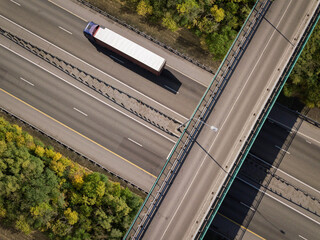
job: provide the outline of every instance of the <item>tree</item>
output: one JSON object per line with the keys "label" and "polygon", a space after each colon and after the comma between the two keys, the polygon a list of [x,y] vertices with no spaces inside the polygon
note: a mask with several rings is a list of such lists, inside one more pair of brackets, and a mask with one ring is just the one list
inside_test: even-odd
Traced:
{"label": "tree", "polygon": [[212,14],[215,20],[215,21],[219,23],[220,22],[224,19],[225,15],[225,11],[221,8],[220,8],[216,5],[214,5],[210,10],[210,11]]}
{"label": "tree", "polygon": [[64,212],[64,214],[70,225],[73,225],[78,222],[78,213],[76,211],[72,211],[71,208],[67,208]]}
{"label": "tree", "polygon": [[284,87],[284,95],[290,97],[297,97],[310,108],[316,107],[320,107],[320,48],[320,25],[318,24],[315,28],[313,32],[293,70],[287,82]]}
{"label": "tree", "polygon": [[151,15],[152,13],[153,8],[152,7],[149,2],[145,0],[141,0],[137,6],[137,12],[140,16],[144,16]]}
{"label": "tree", "polygon": [[18,219],[15,224],[16,229],[17,229],[23,232],[28,235],[29,234],[32,232],[30,225],[28,224],[26,218],[22,215],[21,214],[18,218]]}

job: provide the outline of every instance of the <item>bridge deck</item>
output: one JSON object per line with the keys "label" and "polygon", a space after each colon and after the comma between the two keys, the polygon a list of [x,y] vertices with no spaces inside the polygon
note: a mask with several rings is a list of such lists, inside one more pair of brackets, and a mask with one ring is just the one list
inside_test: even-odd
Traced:
{"label": "bridge deck", "polygon": [[144,239],[190,239],[194,237],[201,223],[228,174],[255,122],[272,91],[295,48],[309,20],[318,4],[318,1],[290,0],[274,1],[260,25],[222,94],[220,98],[210,115],[207,124],[220,128],[218,132],[211,131],[208,127],[204,126],[188,155],[173,183],[146,231]]}
{"label": "bridge deck", "polygon": [[[207,120],[207,124],[216,126],[219,130],[215,132],[205,125],[203,127],[187,155],[181,168],[161,203],[154,217],[148,217],[154,215],[141,211],[138,221],[143,222],[146,217],[151,221],[143,236],[144,239],[190,239],[194,238],[209,209],[223,185],[243,146],[268,99],[293,53],[319,2],[315,0],[282,0],[273,2],[256,31],[241,59],[234,70],[229,80]],[[150,195],[149,204],[160,196],[158,190],[163,188],[164,184],[157,184],[157,195]],[[183,141],[189,140],[183,137]],[[131,229],[139,229],[135,226]],[[243,37],[240,32],[239,38]],[[133,236],[129,233],[128,238]]]}

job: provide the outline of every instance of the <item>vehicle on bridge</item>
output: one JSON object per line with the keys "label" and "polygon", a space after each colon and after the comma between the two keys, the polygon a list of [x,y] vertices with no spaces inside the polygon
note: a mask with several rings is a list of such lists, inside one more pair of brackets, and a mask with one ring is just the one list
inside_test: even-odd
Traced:
{"label": "vehicle on bridge", "polygon": [[160,75],[164,68],[166,63],[165,59],[143,47],[124,37],[110,30],[111,29],[104,28],[97,24],[93,22],[89,22],[83,32],[86,37],[91,41],[114,52],[127,59],[158,76]]}

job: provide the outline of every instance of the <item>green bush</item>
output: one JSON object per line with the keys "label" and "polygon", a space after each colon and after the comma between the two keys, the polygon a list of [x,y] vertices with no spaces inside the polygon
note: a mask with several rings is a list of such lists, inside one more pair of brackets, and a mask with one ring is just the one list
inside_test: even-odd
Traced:
{"label": "green bush", "polygon": [[10,124],[0,117],[0,221],[28,234],[35,230],[46,232],[52,239],[121,239],[132,221],[142,202],[140,197],[132,193],[129,189],[121,187],[119,183],[112,182],[104,175],[94,172],[89,172],[69,159],[54,151],[52,147],[48,147],[25,132],[19,126]]}

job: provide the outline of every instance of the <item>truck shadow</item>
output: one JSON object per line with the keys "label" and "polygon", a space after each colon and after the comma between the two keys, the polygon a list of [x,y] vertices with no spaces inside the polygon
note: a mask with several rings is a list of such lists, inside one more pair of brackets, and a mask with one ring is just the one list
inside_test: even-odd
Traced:
{"label": "truck shadow", "polygon": [[161,76],[157,76],[137,65],[128,60],[120,55],[100,46],[94,42],[89,40],[92,45],[94,45],[98,52],[100,52],[109,57],[110,59],[126,68],[139,75],[158,85],[174,94],[177,94],[180,88],[182,83],[178,79],[166,66],[160,75]]}

